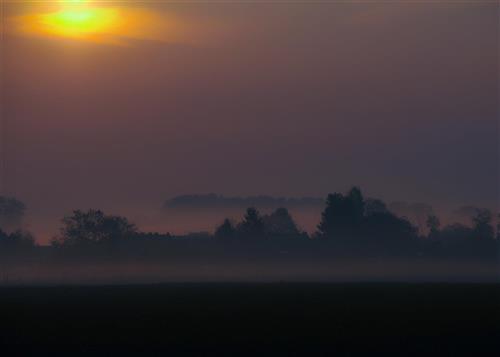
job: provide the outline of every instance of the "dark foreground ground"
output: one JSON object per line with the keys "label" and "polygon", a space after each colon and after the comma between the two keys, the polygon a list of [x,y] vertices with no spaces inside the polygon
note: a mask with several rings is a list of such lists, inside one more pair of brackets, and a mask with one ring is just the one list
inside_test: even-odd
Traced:
{"label": "dark foreground ground", "polygon": [[69,356],[80,355],[156,355],[183,356],[226,355],[230,356],[253,355],[290,355],[310,356],[357,355],[368,356],[383,355],[500,356],[500,284],[356,284],[277,283],[273,284],[177,284],[133,286],[82,287],[0,287],[0,342],[5,356],[62,354]]}

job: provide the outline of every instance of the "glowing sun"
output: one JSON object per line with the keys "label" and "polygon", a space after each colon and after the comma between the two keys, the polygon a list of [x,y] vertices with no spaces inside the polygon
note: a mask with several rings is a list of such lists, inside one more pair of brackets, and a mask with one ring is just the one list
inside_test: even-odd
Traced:
{"label": "glowing sun", "polygon": [[40,29],[47,33],[62,37],[83,38],[91,36],[96,36],[102,34],[109,34],[117,31],[122,24],[123,26],[123,20],[118,9],[112,8],[98,8],[86,6],[83,1],[72,2],[70,6],[66,5],[59,11],[52,13],[38,15],[38,22]]}
{"label": "glowing sun", "polygon": [[86,0],[67,0],[58,2],[57,7],[49,10],[39,11],[17,17],[16,22],[16,32],[31,36],[53,37],[120,45],[127,45],[132,40],[176,41],[180,32],[179,22],[174,18],[143,9],[126,6],[100,6]]}

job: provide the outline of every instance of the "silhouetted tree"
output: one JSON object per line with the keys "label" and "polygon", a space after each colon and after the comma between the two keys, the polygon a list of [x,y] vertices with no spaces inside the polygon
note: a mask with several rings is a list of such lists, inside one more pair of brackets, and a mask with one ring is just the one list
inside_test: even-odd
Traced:
{"label": "silhouetted tree", "polygon": [[352,213],[351,215],[353,220],[355,224],[359,224],[363,218],[365,211],[365,202],[363,196],[359,187],[353,187],[348,193],[347,197],[350,209]]}
{"label": "silhouetted tree", "polygon": [[496,238],[499,244],[500,242],[500,212],[498,215],[497,213],[497,217],[496,234]]}
{"label": "silhouetted tree", "polygon": [[151,232],[138,232],[132,235],[139,241],[142,242],[162,242],[169,241],[172,239],[172,235],[168,232],[167,233]]}
{"label": "silhouetted tree", "polygon": [[19,230],[13,232],[8,234],[0,230],[0,249],[4,250],[15,249],[25,249],[34,247],[35,241],[31,233]]}
{"label": "silhouetted tree", "polygon": [[228,219],[225,219],[223,223],[219,226],[216,229],[214,235],[217,240],[224,241],[228,241],[234,239],[236,234],[236,229],[232,221]]}
{"label": "silhouetted tree", "polygon": [[398,217],[388,210],[384,202],[376,199],[370,199],[365,201],[359,188],[354,187],[345,195],[337,193],[328,195],[326,208],[322,214],[322,218],[318,228],[318,233],[319,237],[339,239],[344,246],[350,246],[359,248],[363,246],[387,250],[392,247],[396,247],[400,248],[412,242],[414,242],[417,236],[417,228],[412,225],[407,219]]}
{"label": "silhouetted tree", "polygon": [[474,234],[477,239],[486,240],[490,240],[494,239],[495,234],[494,233],[494,229],[491,223],[492,221],[492,215],[490,211],[486,209],[480,209],[477,213],[472,219],[474,226]]}
{"label": "silhouetted tree", "polygon": [[426,225],[429,231],[428,236],[430,238],[434,239],[438,237],[440,225],[440,221],[438,217],[435,215],[429,215],[426,222]]}
{"label": "silhouetted tree", "polygon": [[429,204],[422,203],[416,202],[418,203],[413,203],[411,206],[411,211],[412,211],[415,218],[415,221],[418,227],[422,230],[424,230],[426,225],[428,216],[430,215],[434,215],[433,209],[432,206],[428,205]]}
{"label": "silhouetted tree", "polygon": [[434,211],[432,207],[428,204],[419,202],[413,203],[404,202],[400,201],[395,201],[397,202],[393,202],[389,205],[390,211],[394,213],[399,216],[406,217],[411,221],[417,224],[421,230],[425,230],[427,217],[430,215],[434,215]]}
{"label": "silhouetted tree", "polygon": [[366,217],[363,224],[364,232],[363,237],[373,241],[381,248],[389,249],[392,247],[396,248],[409,243],[413,240],[417,238],[417,228],[410,223],[406,218],[399,217],[389,212],[383,213],[376,213]]}
{"label": "silhouetted tree", "polygon": [[9,230],[20,227],[26,208],[25,204],[18,200],[14,198],[10,197],[6,197],[0,196],[0,227],[5,230]]}
{"label": "silhouetted tree", "polygon": [[[6,245],[7,247],[7,243],[9,240],[9,235],[0,228],[0,249],[3,250],[5,250]],[[0,252],[1,254],[1,251]]]}
{"label": "silhouetted tree", "polygon": [[261,239],[265,238],[265,234],[264,225],[262,218],[260,214],[256,209],[251,207],[247,209],[246,213],[242,222],[239,223],[237,229],[238,235],[244,238],[254,238]]}
{"label": "silhouetted tree", "polygon": [[367,199],[365,203],[365,216],[368,216],[379,213],[388,213],[389,211],[387,208],[386,204],[381,200],[377,199]]}
{"label": "silhouetted tree", "polygon": [[326,201],[326,207],[322,214],[321,221],[318,227],[318,232],[320,237],[329,238],[344,238],[358,234],[364,217],[365,203],[362,194],[359,188],[353,187],[346,196],[339,193],[329,194]]}
{"label": "silhouetted tree", "polygon": [[342,210],[341,209],[344,199],[343,195],[338,193],[337,193],[327,195],[326,206],[325,210],[321,213],[321,220],[317,228],[318,230],[318,235],[322,238],[329,238],[334,237],[336,233],[338,233],[338,224],[335,217],[339,216]]}
{"label": "silhouetted tree", "polygon": [[295,222],[289,212],[286,208],[279,208],[270,214],[263,217],[263,221],[266,233],[273,236],[299,236],[301,233],[298,228]]}
{"label": "silhouetted tree", "polygon": [[462,243],[468,240],[470,240],[474,233],[474,230],[471,228],[459,223],[455,223],[446,226],[441,230],[439,236],[442,241],[447,244],[453,244]]}
{"label": "silhouetted tree", "polygon": [[130,223],[126,218],[118,216],[106,215],[101,211],[92,209],[85,212],[78,210],[74,211],[71,216],[67,216],[62,219],[63,226],[60,232],[60,236],[53,241],[53,244],[68,246],[83,244],[108,243],[114,243],[124,239],[132,237],[137,231],[136,226]]}

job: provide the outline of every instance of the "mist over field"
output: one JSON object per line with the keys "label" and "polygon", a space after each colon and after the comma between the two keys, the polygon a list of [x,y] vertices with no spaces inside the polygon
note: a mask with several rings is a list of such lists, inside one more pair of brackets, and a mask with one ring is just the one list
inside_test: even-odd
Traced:
{"label": "mist over field", "polygon": [[[499,230],[497,221],[490,210],[466,205],[452,213],[464,223],[442,223],[431,206],[420,203],[411,204],[400,201],[388,205],[379,199],[365,197],[359,188],[354,187],[345,193],[332,193],[324,200],[314,198],[228,197],[217,195],[185,195],[167,200],[154,216],[145,211],[143,215],[152,223],[155,218],[169,217],[164,224],[175,221],[178,227],[186,225],[187,233],[164,232],[138,225],[124,216],[108,214],[100,210],[76,210],[59,220],[59,227],[50,241],[50,245],[40,243],[32,233],[22,229],[26,206],[14,198],[2,198],[2,216],[5,231],[0,231],[0,274],[4,284],[107,284],[175,282],[274,282],[278,281],[301,282],[383,281],[490,282],[499,280]],[[312,223],[308,230],[295,219],[297,211],[302,223],[309,218]],[[248,205],[263,207],[260,211],[254,207],[242,208]],[[238,211],[245,213],[241,216],[230,216]],[[196,224],[207,229],[194,230]]]}

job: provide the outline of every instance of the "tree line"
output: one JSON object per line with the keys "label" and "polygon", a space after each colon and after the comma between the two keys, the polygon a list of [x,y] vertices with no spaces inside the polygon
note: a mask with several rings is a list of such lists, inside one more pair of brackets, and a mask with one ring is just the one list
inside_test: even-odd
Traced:
{"label": "tree line", "polygon": [[[433,251],[437,250],[466,252],[480,249],[498,251],[500,239],[500,226],[494,227],[493,214],[488,210],[478,210],[472,218],[470,225],[455,223],[442,227],[439,218],[432,214],[428,215],[426,223],[427,232],[422,232],[406,218],[397,215],[390,211],[382,200],[365,198],[358,187],[354,187],[345,193],[334,193],[327,196],[324,208],[315,232],[310,235],[299,228],[287,208],[279,208],[268,214],[262,214],[255,208],[249,207],[241,221],[236,222],[228,218],[216,227],[213,233],[191,234],[180,236],[141,231],[125,217],[106,214],[100,210],[76,211],[62,219],[59,233],[52,239],[51,246],[55,249],[62,249],[68,247],[116,246],[125,243],[146,244],[151,241],[160,242],[203,239],[220,244],[236,244],[240,242],[254,244],[297,242],[306,245],[315,242],[329,242],[339,248],[360,249]],[[17,230],[8,234],[0,229],[0,250],[25,249],[35,246],[35,240],[30,233]]]}

